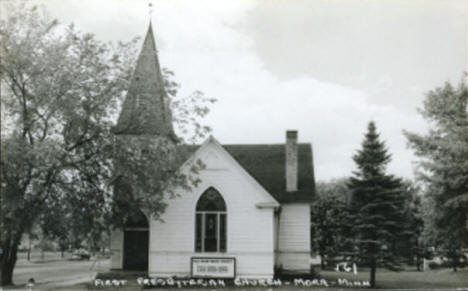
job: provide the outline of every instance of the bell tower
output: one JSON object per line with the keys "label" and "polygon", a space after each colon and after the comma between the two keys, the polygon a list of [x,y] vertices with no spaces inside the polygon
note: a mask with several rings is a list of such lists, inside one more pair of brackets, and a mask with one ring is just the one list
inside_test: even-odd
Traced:
{"label": "bell tower", "polygon": [[[167,151],[167,147],[175,145],[177,141],[173,128],[169,97],[165,89],[165,83],[161,70],[151,22],[150,22],[130,83],[127,94],[123,103],[117,123],[112,129],[115,139],[114,147],[119,153],[114,156],[114,177],[113,188],[114,202],[117,208],[123,205],[127,209],[137,207],[137,213],[126,218],[123,230],[115,229],[111,235],[111,247],[113,254],[111,262],[111,268],[144,271],[148,269],[149,244],[149,223],[148,218],[141,206],[131,202],[141,185],[135,185],[134,179],[128,178],[131,173],[128,166],[134,160],[126,158],[127,150],[144,160],[145,146],[160,146]],[[165,156],[167,162],[171,162],[171,154]],[[117,211],[114,215],[123,217]]]}
{"label": "bell tower", "polygon": [[168,96],[165,90],[164,80],[162,75],[152,28],[151,21],[150,23],[136,65],[126,97],[122,105],[122,108],[116,125],[113,129],[114,135],[146,135],[165,136],[174,139],[175,137],[172,124],[172,116]]}

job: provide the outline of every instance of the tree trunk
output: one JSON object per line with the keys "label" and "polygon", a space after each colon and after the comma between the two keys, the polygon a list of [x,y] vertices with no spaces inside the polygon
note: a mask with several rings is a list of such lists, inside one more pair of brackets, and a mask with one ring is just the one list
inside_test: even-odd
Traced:
{"label": "tree trunk", "polygon": [[423,256],[421,248],[418,243],[415,249],[417,251],[415,252],[416,256],[416,267],[417,271],[421,271],[421,257]]}
{"label": "tree trunk", "polygon": [[372,256],[371,260],[370,279],[370,283],[371,287],[375,287],[376,281],[376,257],[374,256]]}
{"label": "tree trunk", "polygon": [[28,239],[29,243],[28,244],[27,261],[29,262],[30,261],[31,245],[31,234],[29,234]]}
{"label": "tree trunk", "polygon": [[6,286],[13,285],[13,272],[17,259],[17,253],[18,247],[20,240],[16,240],[6,239],[6,242],[4,246],[2,254],[0,256],[0,286]]}
{"label": "tree trunk", "polygon": [[457,272],[458,260],[458,256],[455,255],[452,260],[453,260],[453,271],[456,272]]}
{"label": "tree trunk", "polygon": [[321,270],[324,270],[325,268],[325,256],[323,251],[320,251],[319,254],[320,256]]}
{"label": "tree trunk", "polygon": [[419,249],[416,254],[416,265],[417,271],[421,271],[420,268],[420,256]]}

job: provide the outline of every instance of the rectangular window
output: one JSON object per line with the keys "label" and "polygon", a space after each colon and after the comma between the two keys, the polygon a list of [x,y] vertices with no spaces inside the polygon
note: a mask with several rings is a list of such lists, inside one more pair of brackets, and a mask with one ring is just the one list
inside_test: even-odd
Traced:
{"label": "rectangular window", "polygon": [[226,225],[226,213],[220,212],[196,212],[195,231],[195,252],[226,252],[227,246],[226,238],[227,234]]}
{"label": "rectangular window", "polygon": [[204,251],[207,252],[215,252],[217,251],[217,247],[218,235],[217,230],[218,226],[217,225],[218,221],[217,220],[217,214],[215,213],[208,213],[206,214],[205,215],[205,225],[204,246]]}
{"label": "rectangular window", "polygon": [[220,243],[219,248],[220,252],[226,252],[226,236],[227,238],[226,231],[226,214],[222,213],[221,215],[220,213],[220,227],[219,225],[220,233]]}
{"label": "rectangular window", "polygon": [[202,218],[203,214],[199,213],[197,213],[196,216],[196,237],[195,248],[196,252],[201,252],[202,250]]}

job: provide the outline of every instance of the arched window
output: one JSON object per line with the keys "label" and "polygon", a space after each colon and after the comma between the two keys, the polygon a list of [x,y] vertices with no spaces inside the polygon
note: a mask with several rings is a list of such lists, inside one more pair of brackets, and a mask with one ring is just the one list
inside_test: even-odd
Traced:
{"label": "arched window", "polygon": [[196,207],[195,252],[226,252],[227,243],[226,238],[227,229],[226,210],[226,205],[224,200],[218,191],[211,187],[202,194],[197,203]]}

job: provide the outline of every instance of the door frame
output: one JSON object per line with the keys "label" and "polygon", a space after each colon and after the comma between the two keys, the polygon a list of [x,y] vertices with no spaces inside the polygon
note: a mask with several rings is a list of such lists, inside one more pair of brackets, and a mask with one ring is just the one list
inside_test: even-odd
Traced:
{"label": "door frame", "polygon": [[[150,244],[149,246],[150,240],[150,234],[149,227],[126,227],[123,232],[122,247],[122,268],[123,270],[134,271],[148,271],[149,269],[149,250]],[[146,266],[144,270],[134,270],[126,269],[126,263],[125,265],[126,259],[126,253],[125,242],[126,232],[134,232],[136,231],[143,232],[147,232],[148,243],[147,246],[148,246],[146,251],[147,257]]]}

